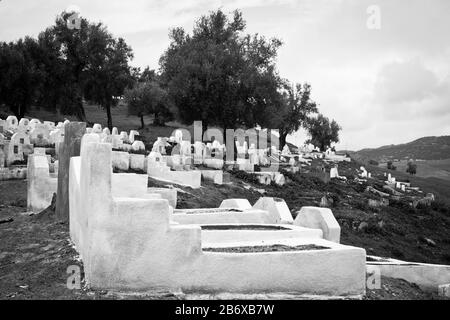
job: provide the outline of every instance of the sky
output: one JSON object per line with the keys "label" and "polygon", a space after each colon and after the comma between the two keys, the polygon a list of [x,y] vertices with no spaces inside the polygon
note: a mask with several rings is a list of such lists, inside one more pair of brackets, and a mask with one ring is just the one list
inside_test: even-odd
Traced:
{"label": "sky", "polygon": [[[309,82],[312,87],[312,97],[319,105],[320,112],[338,122],[342,128],[338,149],[354,150],[385,145],[404,143],[426,136],[450,135],[450,1],[446,0],[203,0],[130,0],[126,1],[112,0],[105,1],[95,0],[0,0],[0,41],[13,41],[26,35],[35,36],[53,23],[57,15],[69,7],[78,7],[81,15],[95,22],[103,22],[113,34],[124,38],[134,51],[133,66],[158,68],[158,60],[169,44],[168,32],[172,28],[182,26],[188,33],[192,31],[195,20],[213,10],[220,8],[227,13],[240,8],[247,23],[246,32],[259,34],[268,38],[276,37],[284,41],[276,60],[280,75],[296,83]],[[287,140],[300,146],[308,136],[301,130]]]}

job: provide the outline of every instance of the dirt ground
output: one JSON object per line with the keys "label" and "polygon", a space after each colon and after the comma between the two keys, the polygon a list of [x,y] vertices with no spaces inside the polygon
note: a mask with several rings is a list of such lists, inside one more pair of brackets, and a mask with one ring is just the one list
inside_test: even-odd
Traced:
{"label": "dirt ground", "polygon": [[[61,299],[90,300],[99,299],[103,300],[114,299],[146,299],[150,300],[159,299],[191,299],[189,295],[167,292],[151,292],[144,295],[129,295],[107,292],[90,291],[86,289],[76,290],[68,290],[67,285],[68,276],[67,269],[71,266],[80,266],[82,271],[82,265],[69,241],[68,225],[55,222],[51,209],[37,216],[30,216],[26,211],[26,181],[8,181],[0,183],[0,221],[13,221],[0,224],[0,300],[7,299]],[[249,184],[233,176],[234,185],[216,186],[206,183],[205,187],[198,190],[184,188],[179,190],[179,208],[217,207],[224,198],[234,197],[247,198],[253,203],[264,193],[262,186]],[[437,295],[424,292],[415,285],[399,280],[382,278],[382,289],[369,291],[364,299],[379,300],[438,299]],[[289,186],[284,193],[273,186],[277,190],[265,190],[268,195],[282,195],[292,191]],[[344,242],[357,241],[344,231]],[[161,186],[165,185],[150,179],[149,185]],[[312,198],[304,202],[316,202]],[[290,203],[295,206],[300,203]],[[258,299],[265,298],[259,295]],[[299,296],[294,298],[303,299]]]}

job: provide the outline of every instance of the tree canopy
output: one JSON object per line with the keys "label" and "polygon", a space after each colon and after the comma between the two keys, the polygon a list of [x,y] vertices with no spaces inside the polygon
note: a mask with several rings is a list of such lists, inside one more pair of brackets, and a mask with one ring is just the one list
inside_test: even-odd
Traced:
{"label": "tree canopy", "polygon": [[161,79],[177,109],[179,119],[188,125],[197,120],[202,120],[205,128],[209,125],[219,126],[223,128],[252,127],[256,125],[268,126],[274,118],[269,115],[275,113],[281,102],[278,90],[281,80],[275,69],[275,58],[282,41],[275,39],[268,40],[258,35],[244,34],[245,24],[241,12],[235,11],[231,20],[220,9],[200,18],[196,23],[192,35],[187,33],[183,28],[175,28],[170,32],[171,44],[160,60]]}
{"label": "tree canopy", "polygon": [[78,28],[69,28],[68,19],[74,14],[70,12],[64,12],[56,18],[55,24],[39,34],[37,40],[27,37],[14,43],[0,43],[0,102],[10,107],[15,114],[21,118],[32,104],[36,103],[50,110],[75,115],[82,121],[86,121],[86,116],[83,104],[84,99],[93,101],[105,109],[108,117],[108,126],[112,126],[110,109],[117,101],[117,97],[122,96],[126,87],[132,84],[132,68],[128,65],[133,56],[132,51],[122,38],[114,38],[102,23],[93,23],[81,17]]}
{"label": "tree canopy", "polygon": [[335,120],[331,120],[321,114],[317,114],[319,116],[310,118],[308,122],[307,128],[309,133],[311,137],[308,141],[308,143],[311,143],[317,147],[319,147],[321,151],[326,151],[326,149],[330,147],[332,143],[339,143],[339,133],[341,128]]}
{"label": "tree canopy", "polygon": [[[164,125],[165,121],[172,119],[172,115],[169,104],[170,104],[166,90],[165,91],[155,79],[150,81],[136,83],[134,87],[126,90],[125,93],[125,101],[128,107],[128,114],[140,117],[142,129],[144,126],[144,115],[149,114],[154,114],[154,125]],[[145,80],[149,78],[144,76]]]}
{"label": "tree canopy", "polygon": [[280,148],[285,147],[287,136],[296,132],[302,127],[306,128],[311,114],[319,112],[315,102],[311,100],[311,85],[307,84],[298,84],[294,86],[287,82],[285,85],[285,89],[282,94],[283,98],[282,106],[278,114],[279,115],[277,128],[279,128],[280,138]]}

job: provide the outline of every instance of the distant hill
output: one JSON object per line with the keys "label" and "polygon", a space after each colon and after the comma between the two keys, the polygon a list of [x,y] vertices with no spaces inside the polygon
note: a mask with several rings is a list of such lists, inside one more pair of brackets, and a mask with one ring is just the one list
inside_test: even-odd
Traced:
{"label": "distant hill", "polygon": [[424,137],[409,143],[397,145],[384,146],[374,149],[364,149],[352,154],[353,156],[361,160],[374,160],[380,162],[385,162],[389,160],[404,160],[408,159],[421,160],[439,160],[450,159],[450,136],[442,136],[438,137]]}

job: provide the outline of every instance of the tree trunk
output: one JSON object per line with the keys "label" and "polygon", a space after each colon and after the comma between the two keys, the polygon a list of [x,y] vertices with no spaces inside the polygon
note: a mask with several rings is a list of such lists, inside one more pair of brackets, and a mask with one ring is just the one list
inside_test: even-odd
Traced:
{"label": "tree trunk", "polygon": [[113,128],[112,120],[111,109],[111,104],[108,102],[105,107],[107,114],[108,127],[111,132]]}
{"label": "tree trunk", "polygon": [[81,122],[87,122],[87,120],[84,107],[82,101],[79,101],[77,104],[76,115],[77,119]]}
{"label": "tree trunk", "polygon": [[287,142],[286,139],[287,141],[287,135],[289,134],[282,132],[280,132],[280,136],[279,143],[280,143],[279,150],[282,150],[285,146]]}
{"label": "tree trunk", "polygon": [[144,129],[145,125],[144,120],[144,116],[142,115],[140,115],[141,127],[140,129]]}

